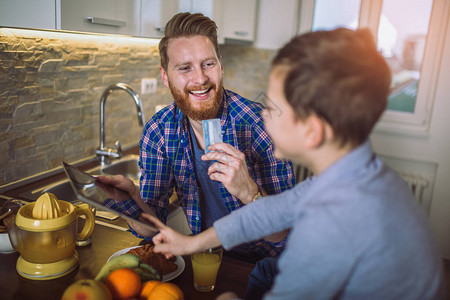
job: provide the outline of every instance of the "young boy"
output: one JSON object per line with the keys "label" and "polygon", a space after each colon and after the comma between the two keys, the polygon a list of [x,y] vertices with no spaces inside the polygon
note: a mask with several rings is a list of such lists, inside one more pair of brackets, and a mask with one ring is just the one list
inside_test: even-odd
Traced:
{"label": "young boy", "polygon": [[[442,265],[427,219],[407,186],[397,174],[375,155],[368,140],[371,130],[385,109],[389,92],[390,74],[387,64],[378,52],[369,31],[338,29],[333,31],[312,32],[296,37],[279,51],[272,64],[264,123],[275,144],[275,155],[279,158],[286,158],[310,168],[315,173],[314,177],[281,194],[263,198],[215,222],[213,227],[195,236],[184,236],[166,227],[156,219],[149,218],[161,231],[153,240],[157,244],[154,251],[178,255],[192,253],[222,244],[225,249],[290,228],[287,246],[277,262],[276,268],[271,267],[275,260],[265,260],[258,264],[254,272],[255,278],[251,278],[247,298],[254,299],[258,287],[267,299],[444,299],[444,291]],[[275,268],[277,273],[272,286],[267,271]],[[216,150],[213,144],[209,150]]]}

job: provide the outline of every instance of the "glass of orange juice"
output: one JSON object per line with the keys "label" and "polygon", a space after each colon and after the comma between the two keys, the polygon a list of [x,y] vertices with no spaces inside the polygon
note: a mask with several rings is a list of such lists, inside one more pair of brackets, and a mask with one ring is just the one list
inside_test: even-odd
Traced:
{"label": "glass of orange juice", "polygon": [[203,292],[208,292],[214,289],[218,271],[221,263],[223,252],[222,246],[221,247],[213,248],[197,253],[191,255],[191,259],[192,263],[194,279],[194,286],[196,290]]}

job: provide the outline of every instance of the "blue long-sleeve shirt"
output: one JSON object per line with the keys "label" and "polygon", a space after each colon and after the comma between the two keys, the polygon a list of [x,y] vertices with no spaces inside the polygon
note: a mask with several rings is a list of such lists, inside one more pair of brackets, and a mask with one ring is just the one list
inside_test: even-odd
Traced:
{"label": "blue long-sleeve shirt", "polygon": [[278,195],[263,198],[215,222],[214,226],[221,242],[227,250],[245,241],[256,239],[287,228],[291,228],[286,248],[278,260],[278,273],[271,290],[263,299],[397,299],[444,299],[443,271],[441,259],[431,233],[428,220],[404,181],[372,152],[368,141],[338,161],[318,176],[297,186],[293,189]]}

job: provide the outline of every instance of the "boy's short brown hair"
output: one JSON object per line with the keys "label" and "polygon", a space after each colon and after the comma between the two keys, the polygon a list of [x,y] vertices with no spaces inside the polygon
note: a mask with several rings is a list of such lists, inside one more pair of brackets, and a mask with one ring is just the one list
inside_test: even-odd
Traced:
{"label": "boy's short brown hair", "polygon": [[348,29],[341,28],[331,31],[320,31],[308,33],[295,37],[279,51],[272,63],[272,68],[281,65],[288,66],[284,84],[284,92],[287,100],[293,108],[296,115],[299,119],[303,119],[312,114],[316,115],[326,121],[333,128],[335,139],[343,145],[348,144],[356,146],[365,141],[386,107],[391,78],[390,71],[385,59],[378,52],[370,31],[366,29],[353,31]]}
{"label": "boy's short brown hair", "polygon": [[161,66],[167,71],[168,61],[167,50],[170,39],[184,37],[199,35],[208,37],[211,41],[215,49],[218,58],[221,59],[217,37],[217,26],[214,21],[200,13],[192,14],[188,12],[180,13],[173,16],[167,23],[164,31],[164,35],[159,44],[159,49],[161,62]]}

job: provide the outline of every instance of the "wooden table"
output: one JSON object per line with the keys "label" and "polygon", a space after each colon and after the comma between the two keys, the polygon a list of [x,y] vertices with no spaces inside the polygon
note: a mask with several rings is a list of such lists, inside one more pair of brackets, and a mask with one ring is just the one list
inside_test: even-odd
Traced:
{"label": "wooden table", "polygon": [[[25,279],[18,274],[16,270],[16,263],[19,253],[5,254],[0,254],[0,298],[3,300],[39,300],[43,299],[50,300],[59,300],[67,287],[74,282],[81,279],[93,279],[103,265],[110,256],[116,252],[122,249],[138,245],[141,240],[135,237],[129,232],[122,231],[99,225],[96,225],[92,239],[92,244],[84,247],[76,247],[79,254],[80,265],[76,270],[61,278],[43,281]],[[185,271],[170,282],[177,284],[182,290],[186,300],[194,299],[192,300],[214,299],[223,292],[230,291],[237,293],[239,297],[244,297],[249,275],[254,265],[234,259],[228,257],[224,257],[219,271],[215,291],[206,293],[196,291],[193,286],[192,266],[189,256],[185,256]]]}

